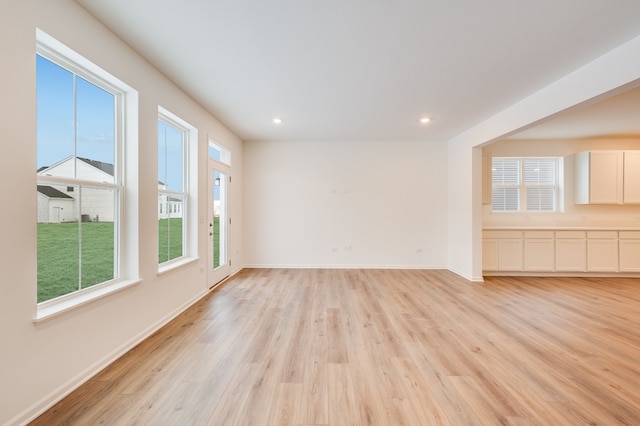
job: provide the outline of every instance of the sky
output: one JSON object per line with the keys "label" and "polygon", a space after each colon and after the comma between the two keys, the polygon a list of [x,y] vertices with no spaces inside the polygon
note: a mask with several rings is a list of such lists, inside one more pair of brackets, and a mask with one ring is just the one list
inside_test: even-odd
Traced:
{"label": "sky", "polygon": [[[95,85],[41,56],[36,54],[37,138],[37,169],[47,166],[51,166],[71,156],[86,158],[115,165],[115,113],[116,99],[115,95]],[[183,167],[182,132],[159,121],[158,128],[158,180],[167,184],[167,190],[183,191]]]}
{"label": "sky", "polygon": [[75,79],[76,90],[75,113],[74,109],[74,74],[38,55],[36,60],[37,120],[37,167],[50,166],[72,155],[113,164],[115,157],[114,123],[115,111],[115,96],[79,77]]}

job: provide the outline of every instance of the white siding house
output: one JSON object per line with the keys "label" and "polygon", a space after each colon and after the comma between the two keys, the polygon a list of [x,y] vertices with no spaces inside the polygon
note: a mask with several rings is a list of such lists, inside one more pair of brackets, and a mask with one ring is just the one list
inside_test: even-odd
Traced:
{"label": "white siding house", "polygon": [[[115,195],[112,190],[84,185],[80,187],[72,185],[49,184],[51,185],[38,185],[38,223],[54,223],[74,221],[78,221],[78,202],[80,193],[80,210],[79,214],[82,221],[109,222],[114,221],[115,204]],[[114,183],[114,168],[112,164],[83,158],[70,156],[54,165],[40,169],[37,173],[39,177],[74,177],[78,180],[105,183]]]}
{"label": "white siding house", "polygon": [[42,185],[37,186],[38,205],[37,218],[38,223],[56,223],[77,221],[77,213],[76,200],[72,197],[52,186]]}
{"label": "white siding house", "polygon": [[[183,204],[181,199],[167,194],[159,191],[158,198],[158,219],[179,218],[183,218]],[[166,185],[162,182],[158,182],[158,189],[162,191],[162,190],[166,190]]]}

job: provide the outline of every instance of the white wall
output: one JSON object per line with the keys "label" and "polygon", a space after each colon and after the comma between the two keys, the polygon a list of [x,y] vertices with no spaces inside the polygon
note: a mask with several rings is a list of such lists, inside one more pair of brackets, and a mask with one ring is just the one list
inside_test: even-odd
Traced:
{"label": "white wall", "polygon": [[[564,211],[557,213],[492,213],[490,204],[483,206],[483,227],[516,225],[537,227],[552,226],[637,226],[640,222],[640,205],[574,205],[574,167],[573,154],[583,151],[608,149],[613,150],[640,150],[640,139],[590,139],[588,140],[503,140],[484,147],[482,151],[491,156],[555,156],[564,158]],[[490,176],[490,171],[483,171],[483,178]]]}
{"label": "white wall", "polygon": [[[16,207],[2,212],[3,227],[0,272],[0,424],[25,422],[96,372],[205,293],[208,289],[205,274],[199,271],[206,266],[206,223],[198,224],[199,239],[197,244],[200,260],[163,275],[157,274],[157,125],[159,104],[198,128],[198,164],[192,166],[197,172],[198,216],[206,217],[206,196],[207,134],[231,150],[233,159],[234,191],[230,198],[230,213],[241,219],[242,203],[242,143],[222,125],[71,0],[23,0],[3,3],[0,15],[0,94],[0,124],[4,154],[0,156],[0,170],[5,186],[4,196]],[[138,128],[139,150],[130,160],[136,162],[138,186],[129,189],[139,203],[127,206],[128,212],[139,218],[139,227],[126,231],[139,236],[139,250],[132,256],[138,258],[141,283],[38,324],[33,322],[36,312],[36,201],[35,66],[36,26],[139,91],[139,123],[131,123]],[[234,265],[242,265],[242,221],[235,219],[230,240],[230,251]]]}
{"label": "white wall", "polygon": [[469,279],[482,280],[481,247],[483,211],[481,203],[482,162],[479,147],[550,118],[566,109],[640,84],[640,35],[577,70],[448,141],[449,178],[448,182],[449,198],[448,264],[450,269]]}
{"label": "white wall", "polygon": [[248,266],[335,267],[391,267],[442,268],[446,265],[447,181],[446,144],[430,142],[335,142],[316,141],[312,142],[245,142],[244,154],[245,186],[244,218],[245,232],[245,261]]}

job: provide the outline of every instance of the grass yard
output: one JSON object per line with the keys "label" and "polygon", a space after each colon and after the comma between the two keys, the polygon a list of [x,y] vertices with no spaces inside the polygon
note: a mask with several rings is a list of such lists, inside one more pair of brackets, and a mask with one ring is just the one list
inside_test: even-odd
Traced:
{"label": "grass yard", "polygon": [[182,251],[183,247],[182,241],[183,239],[182,218],[173,218],[169,219],[160,219],[158,223],[159,247],[158,252],[158,262],[161,263],[174,259],[183,255]]}
{"label": "grass yard", "polygon": [[[38,303],[58,297],[114,278],[114,224],[110,222],[86,222],[80,223],[38,224],[38,240],[37,244],[38,256]],[[172,218],[158,220],[159,245],[158,258],[160,263],[182,256],[182,218]],[[219,236],[219,217],[214,217],[214,253],[212,261],[215,267],[219,266],[220,241]],[[82,231],[82,238],[78,237],[80,226]],[[82,280],[78,278],[82,270]],[[80,245],[82,253],[79,257]],[[78,265],[82,258],[82,266]]]}
{"label": "grass yard", "polygon": [[220,217],[214,216],[213,220],[214,228],[213,243],[214,247],[213,254],[213,261],[214,269],[221,265],[219,260],[220,250],[220,227],[219,225]]}
{"label": "grass yard", "polygon": [[[82,238],[79,238],[79,223],[38,224],[38,302],[49,300],[56,297],[109,280],[114,278],[114,228],[111,222],[87,222],[81,224]],[[79,273],[82,269],[82,279],[79,281]],[[80,257],[82,261],[81,269],[79,263]],[[80,246],[82,251],[79,257]]]}

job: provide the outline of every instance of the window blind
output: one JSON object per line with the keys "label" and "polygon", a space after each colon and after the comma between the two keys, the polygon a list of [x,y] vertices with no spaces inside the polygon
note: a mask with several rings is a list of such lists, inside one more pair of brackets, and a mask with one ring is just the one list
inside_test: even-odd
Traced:
{"label": "window blind", "polygon": [[493,157],[492,162],[492,211],[556,211],[557,207],[558,181],[558,158],[523,158]]}
{"label": "window blind", "polygon": [[518,211],[520,202],[519,195],[519,189],[521,173],[520,168],[520,161],[517,159],[503,158],[492,158],[492,209],[495,211]]}

